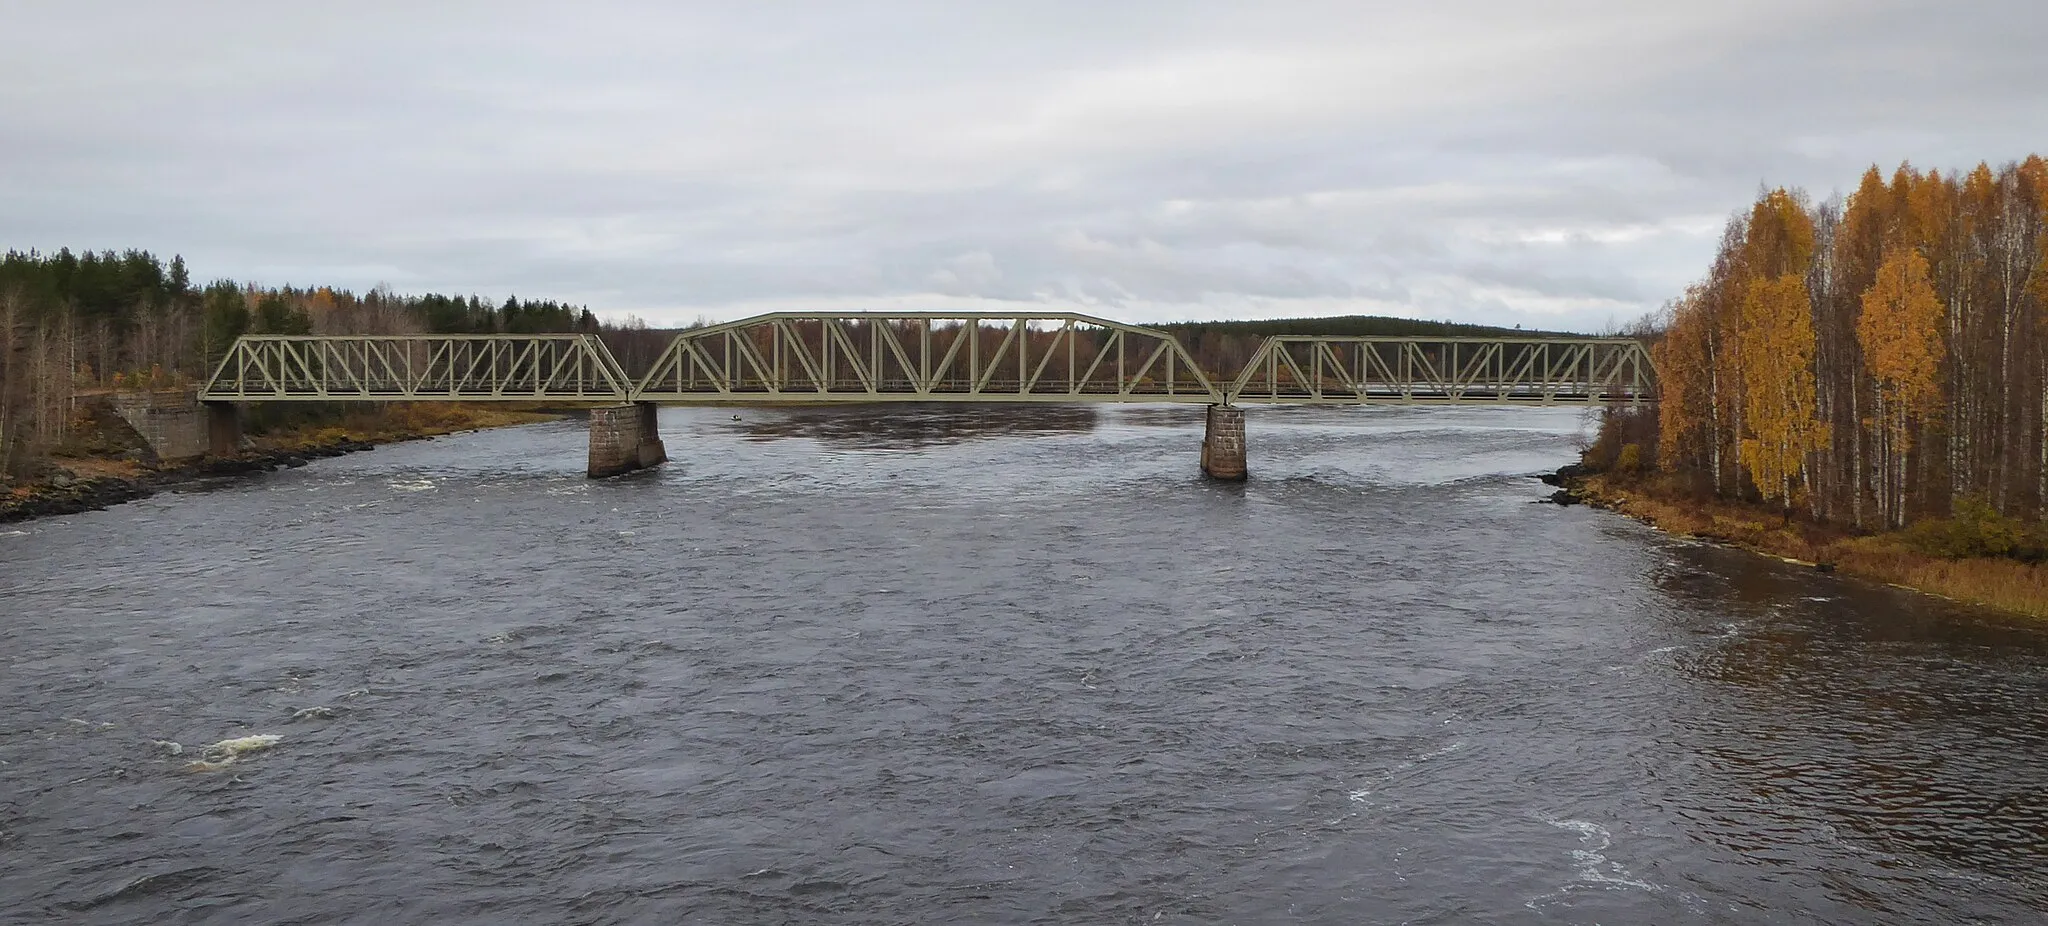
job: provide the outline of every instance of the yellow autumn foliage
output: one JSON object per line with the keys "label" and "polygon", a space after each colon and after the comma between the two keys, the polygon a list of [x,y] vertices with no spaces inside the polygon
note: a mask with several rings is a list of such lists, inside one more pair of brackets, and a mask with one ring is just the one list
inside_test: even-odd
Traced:
{"label": "yellow autumn foliage", "polygon": [[1813,364],[1816,342],[1808,294],[1802,276],[1789,273],[1751,283],[1743,300],[1738,343],[1746,373],[1742,406],[1746,433],[1739,446],[1740,458],[1763,497],[1790,504],[1800,484],[1808,455],[1829,445],[1829,428],[1818,418]]}
{"label": "yellow autumn foliage", "polygon": [[1938,374],[1942,351],[1943,307],[1931,283],[1927,260],[1911,247],[1888,248],[1871,287],[1862,296],[1856,332],[1867,366],[1876,381],[1881,395],[1902,415],[1912,418],[1923,417],[1940,407],[1941,385]]}

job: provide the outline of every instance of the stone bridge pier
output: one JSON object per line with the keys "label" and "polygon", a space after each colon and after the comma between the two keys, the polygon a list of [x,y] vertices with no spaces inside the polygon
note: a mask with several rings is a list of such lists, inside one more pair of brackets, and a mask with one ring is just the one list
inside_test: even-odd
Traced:
{"label": "stone bridge pier", "polygon": [[610,477],[658,465],[668,460],[658,429],[657,406],[649,402],[591,408],[589,420],[589,449],[587,475],[591,478]]}
{"label": "stone bridge pier", "polygon": [[1201,468],[1211,478],[1226,481],[1244,481],[1247,477],[1245,417],[1243,408],[1229,405],[1212,404],[1207,407],[1205,433],[1201,451]]}

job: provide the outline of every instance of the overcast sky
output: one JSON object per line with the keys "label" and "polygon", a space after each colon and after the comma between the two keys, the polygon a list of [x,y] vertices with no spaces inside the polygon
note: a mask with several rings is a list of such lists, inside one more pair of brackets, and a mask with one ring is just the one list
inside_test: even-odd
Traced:
{"label": "overcast sky", "polygon": [[1870,162],[1948,168],[2048,149],[2048,5],[2036,0],[1952,3],[1792,2],[1371,3],[1013,2],[599,4],[417,3],[110,4],[0,0],[0,248],[142,248],[185,255],[197,277],[567,299],[613,317],[636,313],[658,324],[784,308],[1072,308],[1129,321],[1370,313],[1592,330],[1641,316],[1703,271],[1722,223],[1764,184],[1847,191]]}

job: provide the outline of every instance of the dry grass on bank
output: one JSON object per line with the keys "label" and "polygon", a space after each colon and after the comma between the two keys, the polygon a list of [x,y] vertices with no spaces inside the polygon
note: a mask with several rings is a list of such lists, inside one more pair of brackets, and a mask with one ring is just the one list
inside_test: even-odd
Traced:
{"label": "dry grass on bank", "polygon": [[2039,617],[2048,617],[2048,567],[1999,558],[1941,559],[1902,547],[1895,537],[1881,535],[1843,540],[1829,551],[1840,572],[1865,578],[1888,582],[1963,601],[1987,605]]}
{"label": "dry grass on bank", "polygon": [[2048,567],[1997,557],[1943,558],[1915,550],[1896,532],[1855,537],[1844,531],[1794,518],[1787,522],[1782,513],[1750,505],[1661,494],[1656,486],[1621,482],[1598,476],[1586,479],[1579,490],[1589,502],[1636,518],[1671,533],[1703,538],[1802,563],[1828,563],[1839,573],[1911,588],[1941,596],[2039,617],[2048,617]]}
{"label": "dry grass on bank", "polygon": [[144,468],[138,461],[120,458],[86,457],[68,457],[61,460],[62,468],[76,478],[136,478],[143,474]]}
{"label": "dry grass on bank", "polygon": [[1580,489],[1588,502],[1635,517],[1671,533],[1701,537],[1804,562],[1820,562],[1822,552],[1841,535],[1796,519],[1786,519],[1782,512],[1752,506],[1669,495],[1654,486],[1620,482],[1604,476],[1587,477]]}

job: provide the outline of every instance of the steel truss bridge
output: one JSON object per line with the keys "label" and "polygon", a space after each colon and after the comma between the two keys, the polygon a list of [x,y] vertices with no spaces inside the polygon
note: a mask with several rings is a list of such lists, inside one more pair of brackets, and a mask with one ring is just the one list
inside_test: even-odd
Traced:
{"label": "steel truss bridge", "polygon": [[249,336],[236,340],[201,392],[207,444],[215,454],[233,453],[240,443],[237,403],[281,401],[517,401],[590,405],[590,476],[615,475],[667,461],[654,408],[662,404],[752,405],[917,402],[1013,403],[1168,402],[1207,405],[1202,470],[1219,479],[1245,478],[1244,404],[1638,405],[1656,400],[1655,369],[1639,341],[1618,338],[1268,337],[1233,374],[1201,368],[1184,344],[1167,332],[1071,313],[880,313],[775,313],[680,332],[642,376],[632,376],[593,335]]}
{"label": "steel truss bridge", "polygon": [[1173,402],[1215,405],[1396,403],[1578,405],[1639,404],[1656,400],[1655,371],[1642,344],[1627,338],[1505,338],[1280,336],[1266,338],[1235,373],[1201,369],[1184,345],[1168,332],[1071,313],[775,313],[680,332],[642,376],[631,376],[597,337],[585,335],[244,336],[233,344],[199,396],[205,402],[308,401],[539,401],[587,404],[730,404],[924,402]]}

